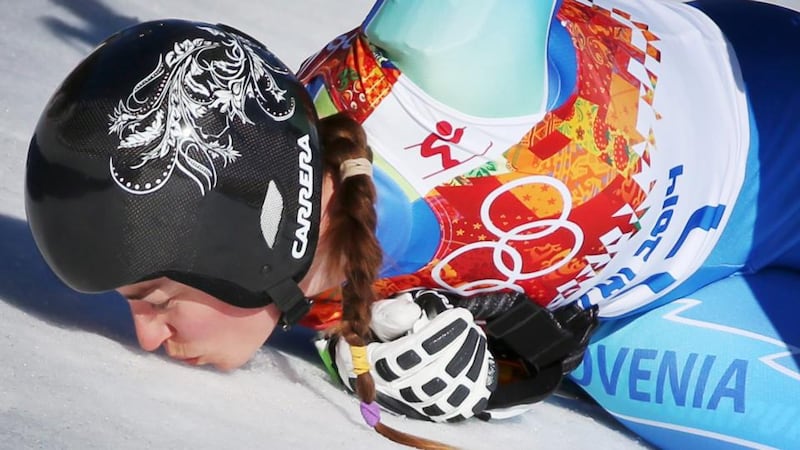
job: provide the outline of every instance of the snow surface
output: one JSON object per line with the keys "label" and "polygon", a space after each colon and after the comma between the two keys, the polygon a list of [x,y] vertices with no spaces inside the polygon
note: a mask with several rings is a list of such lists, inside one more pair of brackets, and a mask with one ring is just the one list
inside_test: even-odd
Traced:
{"label": "snow surface", "polygon": [[[118,29],[149,19],[181,18],[230,24],[262,41],[292,69],[336,35],[358,25],[369,9],[373,0],[227,0],[171,0],[145,2],[134,0],[0,0],[0,160],[0,324],[0,449],[55,448],[90,449],[227,449],[272,448],[379,449],[399,448],[364,425],[355,398],[327,378],[310,343],[311,333],[301,329],[277,333],[246,367],[231,374],[179,365],[160,354],[145,353],[138,348],[126,304],[116,295],[85,296],[70,291],[53,276],[37,252],[24,218],[23,183],[27,146],[42,107],[63,78],[98,42]],[[593,404],[553,397],[522,416],[502,422],[489,423],[473,420],[456,424],[435,424],[387,416],[384,422],[402,430],[467,449],[598,448],[615,449],[648,447]]]}

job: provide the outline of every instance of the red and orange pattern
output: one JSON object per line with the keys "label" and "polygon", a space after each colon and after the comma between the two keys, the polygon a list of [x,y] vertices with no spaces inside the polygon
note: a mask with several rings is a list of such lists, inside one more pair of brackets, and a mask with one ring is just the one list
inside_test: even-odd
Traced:
{"label": "red and orange pattern", "polygon": [[[438,287],[431,272],[448,254],[472,243],[498,239],[482,222],[480,214],[481,199],[510,181],[532,175],[540,175],[558,179],[568,189],[572,203],[568,219],[583,230],[583,242],[579,251],[565,264],[554,271],[535,278],[516,281],[535,302],[545,305],[559,297],[571,294],[564,287],[601,269],[614,254],[613,245],[608,246],[607,235],[636,234],[643,211],[639,209],[653,186],[641,186],[634,178],[648,163],[656,141],[651,129],[643,136],[637,123],[641,107],[652,107],[657,81],[657,75],[647,69],[646,58],[659,62],[658,38],[649,31],[646,24],[632,22],[624,11],[606,9],[574,0],[565,0],[557,16],[565,24],[575,46],[578,65],[576,89],[568,101],[549,113],[499,159],[436,188],[424,197],[440,219],[442,238],[433,260],[416,273],[380,280],[375,287],[381,296],[416,287]],[[363,35],[356,30],[340,38],[349,44],[324,51],[305,65],[300,75],[305,83],[321,74],[333,102],[339,110],[350,110],[363,122],[390,90],[400,73],[394,68],[380,63]],[[546,184],[528,184],[510,190],[496,199],[490,211],[493,224],[503,230],[538,220],[556,217],[563,211],[563,198],[555,188]],[[523,257],[522,273],[535,272],[561,261],[574,247],[575,237],[569,233],[557,231],[542,238],[507,242]],[[468,251],[450,261],[440,272],[441,277],[450,287],[481,279],[504,278],[492,262],[492,248]],[[322,326],[339,318],[336,292],[319,299],[306,324]],[[637,63],[648,74],[644,82],[629,72],[630,63]],[[642,50],[633,43],[634,32],[647,43]]]}
{"label": "red and orange pattern", "polygon": [[362,123],[377,106],[390,92],[401,72],[390,65],[381,65],[365,37],[356,29],[339,37],[327,47],[304,63],[297,75],[304,84],[308,84],[313,78],[322,77],[331,99],[339,111],[348,111]]}

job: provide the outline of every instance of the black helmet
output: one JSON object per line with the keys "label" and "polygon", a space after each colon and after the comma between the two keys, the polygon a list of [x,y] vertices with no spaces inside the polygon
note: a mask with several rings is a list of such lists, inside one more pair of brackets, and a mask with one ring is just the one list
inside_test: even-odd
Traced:
{"label": "black helmet", "polygon": [[284,313],[284,322],[293,323],[306,313],[309,305],[296,284],[309,268],[318,237],[321,179],[321,167],[314,107],[304,88],[287,67],[261,43],[231,27],[178,20],[166,20],[139,24],[112,35],[75,68],[51,98],[40,118],[29,148],[26,177],[26,214],[36,242],[47,263],[66,284],[82,292],[100,292],[163,275],[198,288],[236,306],[259,307],[274,301]]}

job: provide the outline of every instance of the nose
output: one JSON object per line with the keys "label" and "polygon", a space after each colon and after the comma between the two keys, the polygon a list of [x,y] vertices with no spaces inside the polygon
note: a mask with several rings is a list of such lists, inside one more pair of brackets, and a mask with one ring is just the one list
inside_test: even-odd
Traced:
{"label": "nose", "polygon": [[142,349],[146,351],[153,351],[159,348],[172,334],[172,330],[165,321],[164,316],[157,311],[152,304],[144,301],[136,300],[129,301],[136,333],[139,344]]}

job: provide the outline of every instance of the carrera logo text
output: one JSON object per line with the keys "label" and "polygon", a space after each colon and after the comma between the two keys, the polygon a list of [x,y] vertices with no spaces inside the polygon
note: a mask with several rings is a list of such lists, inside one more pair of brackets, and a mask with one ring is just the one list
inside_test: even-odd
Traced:
{"label": "carrera logo text", "polygon": [[292,246],[292,256],[296,259],[302,258],[306,253],[308,245],[308,236],[311,226],[310,220],[313,210],[312,200],[313,192],[313,178],[312,155],[309,143],[309,136],[306,135],[298,139],[298,144],[301,150],[299,153],[299,181],[300,187],[298,197],[298,202],[297,221],[298,227],[295,232],[295,239]]}

